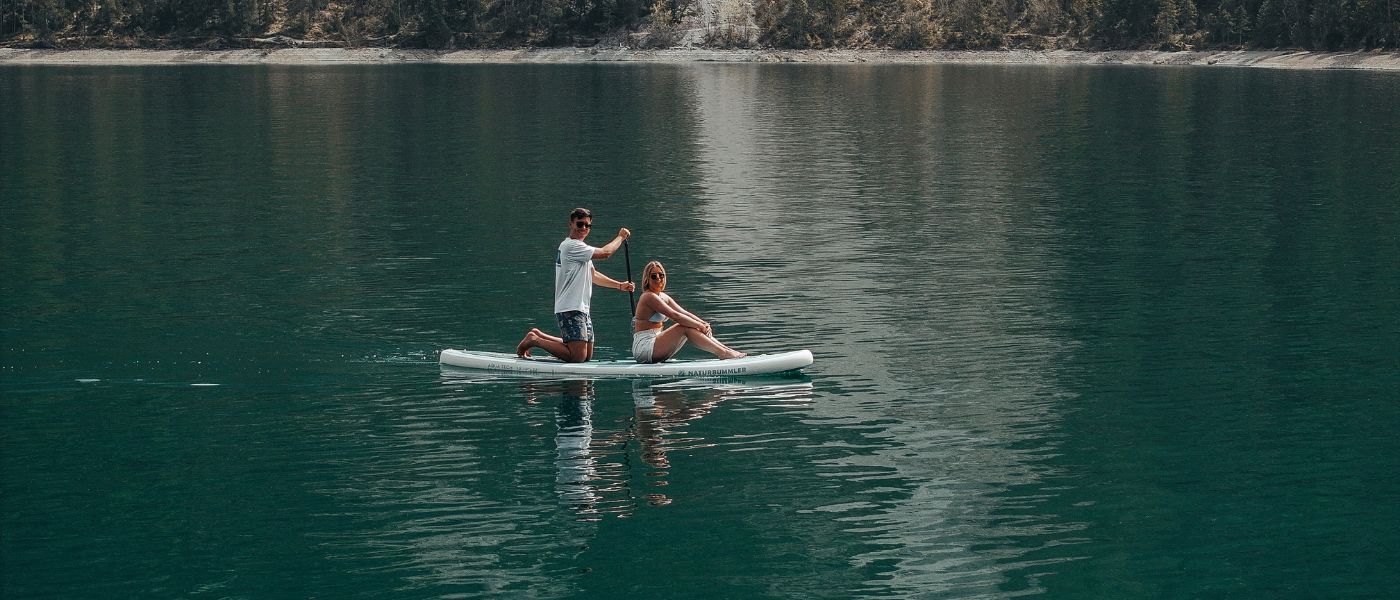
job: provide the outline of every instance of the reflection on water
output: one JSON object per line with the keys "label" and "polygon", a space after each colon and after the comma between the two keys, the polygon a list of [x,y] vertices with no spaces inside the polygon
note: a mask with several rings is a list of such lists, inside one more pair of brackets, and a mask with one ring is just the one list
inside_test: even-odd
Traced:
{"label": "reflection on water", "polygon": [[[630,381],[633,413],[613,423],[595,424],[594,407],[597,397],[593,380],[520,380],[521,395],[529,405],[557,403],[555,449],[557,495],[562,503],[576,512],[582,521],[594,521],[606,515],[628,517],[642,504],[654,507],[670,505],[674,500],[665,493],[673,472],[669,454],[675,452],[688,453],[709,448],[736,451],[762,449],[762,435],[738,435],[725,439],[709,440],[693,433],[691,426],[726,401],[735,401],[751,408],[796,408],[812,402],[812,382],[788,377],[745,380],[700,379],[655,381],[642,379]],[[455,380],[481,381],[495,378],[450,370]]]}
{"label": "reflection on water", "polygon": [[[557,423],[558,430],[555,438],[557,450],[556,461],[558,472],[556,480],[561,501],[585,514],[597,511],[600,493],[593,490],[600,480],[597,465],[592,449],[594,445],[592,415],[593,390],[590,382],[580,381],[562,386]],[[550,390],[527,389],[527,398]]]}
{"label": "reflection on water", "polygon": [[[1058,469],[1044,460],[1053,453],[1058,407],[1075,396],[1053,376],[1079,342],[1063,332],[1052,289],[1065,261],[1040,240],[1055,237],[1060,200],[1041,156],[1027,150],[1026,133],[1046,128],[1036,111],[985,112],[987,106],[1007,101],[996,88],[971,85],[944,72],[819,69],[797,78],[747,66],[696,70],[707,212],[705,269],[727,275],[714,302],[723,318],[752,326],[747,335],[801,345],[800,332],[822,332],[815,350],[824,375],[833,380],[833,401],[814,405],[810,420],[862,432],[854,451],[812,461],[821,476],[873,487],[880,493],[837,497],[808,511],[831,516],[874,548],[849,557],[854,565],[883,571],[877,588],[913,593],[930,589],[989,594],[1006,582],[986,574],[1028,563],[1025,546],[1050,538],[1072,543],[1071,532],[1085,525],[1014,516],[1038,503],[1008,492],[1039,483]],[[1071,82],[1054,72],[1040,81],[1051,93]],[[798,135],[813,142],[801,149],[785,145]],[[1009,542],[994,551],[986,546],[1002,536]],[[706,248],[746,250],[708,253]],[[874,92],[848,96],[853,88]]]}

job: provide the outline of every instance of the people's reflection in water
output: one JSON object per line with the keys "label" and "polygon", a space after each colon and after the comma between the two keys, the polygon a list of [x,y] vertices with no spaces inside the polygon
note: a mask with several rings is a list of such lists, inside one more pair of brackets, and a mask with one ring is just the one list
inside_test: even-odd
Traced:
{"label": "people's reflection in water", "polygon": [[593,442],[593,422],[592,417],[594,392],[592,382],[578,381],[573,383],[561,397],[556,420],[556,490],[565,503],[591,512],[598,504],[599,496],[591,484],[598,479],[597,462],[591,450]]}
{"label": "people's reflection in water", "polygon": [[[689,400],[685,390],[661,388],[648,382],[637,381],[633,389],[634,413],[633,437],[639,442],[641,461],[651,470],[646,475],[649,487],[663,488],[668,485],[671,465],[667,453],[673,450],[714,446],[699,438],[676,437],[685,433],[679,426],[703,417],[726,397],[718,389],[690,390],[701,394],[698,402]],[[642,496],[649,505],[658,506],[671,503],[672,499],[662,492],[656,491]]]}
{"label": "people's reflection in water", "polygon": [[598,462],[593,451],[593,402],[595,395],[593,382],[585,380],[526,382],[524,388],[526,401],[532,405],[558,399],[558,408],[555,416],[556,476],[556,491],[564,504],[575,508],[583,515],[596,513],[601,497],[595,486],[599,479]]}
{"label": "people's reflection in water", "polygon": [[603,413],[617,415],[595,424],[595,385],[591,380],[525,382],[525,395],[528,403],[547,405],[557,400],[555,441],[556,489],[562,503],[578,512],[581,517],[591,520],[608,513],[627,518],[642,503],[653,506],[665,506],[674,500],[663,491],[673,474],[670,454],[677,451],[688,451],[715,446],[703,437],[693,435],[691,426],[729,397],[758,389],[732,386],[679,385],[640,380],[632,382],[632,408],[630,416],[622,406],[603,405]]}

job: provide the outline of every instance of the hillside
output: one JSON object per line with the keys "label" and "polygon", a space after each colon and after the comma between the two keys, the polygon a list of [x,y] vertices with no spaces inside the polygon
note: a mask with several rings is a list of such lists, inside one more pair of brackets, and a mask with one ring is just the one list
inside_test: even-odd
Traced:
{"label": "hillside", "polygon": [[448,49],[584,46],[643,48],[696,47],[971,49],[1185,50],[1196,49],[1298,48],[1327,51],[1400,47],[1400,0],[366,0],[354,3],[311,0],[21,0],[0,4],[0,46],[48,48],[146,48],[375,47]]}

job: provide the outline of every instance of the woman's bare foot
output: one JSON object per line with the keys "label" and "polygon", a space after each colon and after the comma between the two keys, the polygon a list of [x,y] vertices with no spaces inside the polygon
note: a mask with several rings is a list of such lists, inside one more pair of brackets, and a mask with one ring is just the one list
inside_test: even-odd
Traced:
{"label": "woman's bare foot", "polygon": [[730,352],[718,357],[722,360],[734,359],[746,357],[747,353],[736,351],[731,350]]}

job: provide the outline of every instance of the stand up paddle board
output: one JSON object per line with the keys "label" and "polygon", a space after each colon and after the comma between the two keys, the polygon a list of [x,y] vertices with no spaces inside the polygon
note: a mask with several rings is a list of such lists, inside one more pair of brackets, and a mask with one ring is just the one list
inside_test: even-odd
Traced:
{"label": "stand up paddle board", "polygon": [[570,375],[594,377],[724,377],[779,373],[799,370],[812,364],[813,357],[809,349],[773,354],[752,355],[737,359],[677,360],[648,364],[637,363],[631,360],[593,361],[581,363],[566,363],[551,357],[521,358],[513,354],[447,349],[440,353],[440,364],[463,368],[536,375]]}

